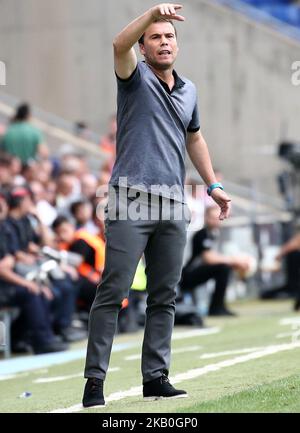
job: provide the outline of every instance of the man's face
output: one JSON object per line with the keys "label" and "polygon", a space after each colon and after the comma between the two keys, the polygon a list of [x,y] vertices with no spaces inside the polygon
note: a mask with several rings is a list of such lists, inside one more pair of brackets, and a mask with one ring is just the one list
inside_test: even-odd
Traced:
{"label": "man's face", "polygon": [[165,70],[170,68],[175,62],[178,52],[178,46],[174,28],[171,23],[165,22],[158,22],[150,25],[147,29],[144,35],[144,44],[140,44],[140,50],[142,55],[144,55],[145,59],[150,66],[160,70]]}
{"label": "man's face", "polygon": [[1,164],[0,167],[0,183],[3,184],[10,183],[11,179],[11,172],[10,168],[11,167],[5,166]]}
{"label": "man's face", "polygon": [[55,231],[57,238],[58,241],[64,243],[69,244],[73,242],[75,233],[75,229],[72,223],[65,222],[61,224],[55,229]]}
{"label": "man's face", "polygon": [[81,224],[85,224],[86,223],[90,220],[92,219],[93,209],[91,204],[89,203],[85,203],[80,206],[77,209],[75,217],[77,221]]}
{"label": "man's face", "polygon": [[29,197],[29,193],[28,195],[24,196],[20,204],[19,210],[20,210],[22,215],[24,216],[28,214],[31,210],[33,205],[33,203],[30,196]]}

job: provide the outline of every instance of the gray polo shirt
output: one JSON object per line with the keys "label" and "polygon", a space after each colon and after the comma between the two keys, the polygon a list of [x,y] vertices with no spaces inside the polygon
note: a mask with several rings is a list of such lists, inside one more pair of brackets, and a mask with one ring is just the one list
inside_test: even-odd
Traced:
{"label": "gray polo shirt", "polygon": [[159,79],[145,62],[138,62],[137,68],[128,80],[122,80],[117,77],[118,92],[117,99],[117,156],[109,184],[129,187],[185,202],[184,191],[185,169],[185,153],[187,132],[197,132],[200,128],[196,87],[191,81],[185,78],[180,78],[174,70],[175,84],[171,92],[166,83]]}

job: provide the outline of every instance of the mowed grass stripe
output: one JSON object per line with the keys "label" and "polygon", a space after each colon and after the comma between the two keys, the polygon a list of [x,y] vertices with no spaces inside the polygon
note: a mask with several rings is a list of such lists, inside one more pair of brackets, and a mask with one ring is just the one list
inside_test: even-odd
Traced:
{"label": "mowed grass stripe", "polygon": [[265,413],[269,412],[274,413],[285,413],[300,412],[300,374],[294,375],[266,384],[256,386],[244,391],[222,397],[218,399],[192,405],[181,410],[181,412],[222,413]]}
{"label": "mowed grass stripe", "polygon": [[[210,364],[197,369],[193,369],[177,375],[170,378],[171,383],[177,384],[183,382],[196,379],[204,375],[226,368],[236,366],[236,365],[280,353],[284,351],[288,351],[300,348],[300,342],[296,343],[291,343],[274,346],[270,346],[256,352],[240,356],[219,362],[219,363]],[[107,398],[107,402],[117,401],[129,397],[140,396],[142,393],[142,386],[136,386],[127,390],[114,393]],[[52,412],[77,412],[81,410],[81,406],[79,403],[68,408],[60,408]]]}
{"label": "mowed grass stripe", "polygon": [[[209,326],[222,328],[221,332],[214,334],[174,341],[171,348],[176,349],[202,344],[203,350],[195,353],[191,352],[173,356],[170,375],[174,376],[194,368],[202,367],[213,362],[199,359],[201,353],[212,353],[278,344],[277,333],[284,330],[288,331],[290,327],[284,327],[279,323],[280,319],[291,317],[289,313],[290,303],[284,302],[277,303],[267,302],[263,304],[263,315],[260,302],[247,306],[251,314],[246,314],[243,305],[240,311],[240,317],[232,319],[217,319],[207,318],[205,323]],[[165,402],[145,404],[138,396],[110,403],[104,411],[109,412],[113,411],[122,412],[152,412],[181,410],[195,403],[221,397],[229,393],[242,391],[246,388],[278,379],[286,375],[291,375],[300,370],[299,361],[300,349],[289,352],[285,352],[262,359],[253,361],[206,375],[194,380],[184,382],[183,386],[187,389],[192,397],[184,403],[173,401],[171,405]],[[37,371],[31,372],[26,377],[20,376],[1,382],[0,393],[0,412],[47,412],[60,407],[69,407],[77,403],[81,400],[84,383],[84,379],[80,377],[58,383],[34,384],[34,380],[40,377],[51,377],[75,374],[83,370],[84,359],[67,364],[50,367],[47,375],[43,374],[37,375]],[[124,363],[124,352],[112,353],[110,367],[122,366],[121,370],[108,375],[105,385],[105,395],[108,396],[121,390],[127,390],[141,383],[140,360]],[[117,336],[116,342],[136,341],[137,337],[142,337],[142,333]],[[32,397],[24,400],[17,397],[25,391],[32,391]],[[137,353],[136,347],[125,351],[127,356]],[[229,359],[228,355],[213,361],[214,362]],[[176,328],[180,333],[186,329]],[[291,342],[287,338],[284,343]]]}

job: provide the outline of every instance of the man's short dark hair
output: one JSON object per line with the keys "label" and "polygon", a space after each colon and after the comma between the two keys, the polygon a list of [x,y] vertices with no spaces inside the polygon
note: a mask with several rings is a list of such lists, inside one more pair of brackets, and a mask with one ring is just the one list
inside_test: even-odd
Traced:
{"label": "man's short dark hair", "polygon": [[65,216],[61,215],[57,217],[52,224],[52,230],[54,231],[60,227],[62,225],[66,223],[71,223],[71,221]]}
{"label": "man's short dark hair", "polygon": [[81,200],[76,201],[71,204],[70,209],[71,214],[75,217],[75,215],[79,207],[88,204],[90,204],[89,200],[85,199],[81,199]]}
{"label": "man's short dark hair", "polygon": [[17,106],[15,114],[12,120],[13,122],[24,121],[28,119],[31,114],[31,110],[29,104],[25,103],[20,104],[22,105]]}
{"label": "man's short dark hair", "polygon": [[[164,22],[170,23],[173,27],[175,32],[175,36],[177,37],[177,31],[173,21],[169,19],[161,18],[159,18],[154,21],[153,22],[153,23]],[[144,43],[144,38],[145,32],[140,38],[138,41],[138,43],[143,45]]]}

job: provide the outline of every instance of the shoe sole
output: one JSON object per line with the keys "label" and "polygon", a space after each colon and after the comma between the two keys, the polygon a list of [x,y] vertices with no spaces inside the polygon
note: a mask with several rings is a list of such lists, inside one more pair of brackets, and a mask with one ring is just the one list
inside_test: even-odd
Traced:
{"label": "shoe sole", "polygon": [[181,394],[177,395],[168,397],[162,396],[155,396],[143,397],[143,400],[146,401],[150,402],[151,401],[162,400],[166,400],[182,398],[187,398],[188,396],[188,394]]}
{"label": "shoe sole", "polygon": [[103,406],[103,409],[106,405],[106,403],[104,404],[93,404],[85,406],[86,405],[82,405],[83,408],[86,409],[94,407],[102,408]]}

